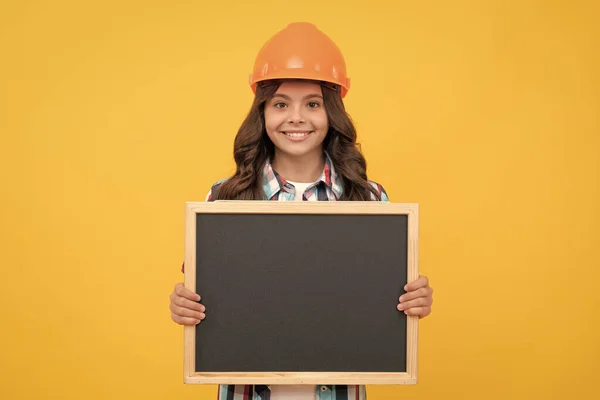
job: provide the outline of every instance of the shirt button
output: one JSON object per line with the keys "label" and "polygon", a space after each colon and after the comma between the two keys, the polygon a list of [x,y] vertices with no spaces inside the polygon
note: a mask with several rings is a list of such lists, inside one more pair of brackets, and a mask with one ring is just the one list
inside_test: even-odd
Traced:
{"label": "shirt button", "polygon": [[321,386],[320,390],[323,392],[327,391],[328,390],[327,386]]}

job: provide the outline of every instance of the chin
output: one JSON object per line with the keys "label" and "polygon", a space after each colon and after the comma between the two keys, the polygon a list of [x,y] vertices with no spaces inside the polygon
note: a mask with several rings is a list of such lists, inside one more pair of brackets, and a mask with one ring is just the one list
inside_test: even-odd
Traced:
{"label": "chin", "polygon": [[291,156],[302,156],[310,154],[314,154],[316,152],[322,152],[323,148],[322,145],[322,141],[315,143],[314,138],[311,138],[305,142],[297,143],[291,143],[284,138],[280,138],[275,144],[278,149],[282,152]]}
{"label": "chin", "polygon": [[279,149],[281,152],[289,156],[297,157],[301,157],[306,155],[315,153],[318,149],[308,149],[304,150],[298,149],[289,149],[284,147]]}

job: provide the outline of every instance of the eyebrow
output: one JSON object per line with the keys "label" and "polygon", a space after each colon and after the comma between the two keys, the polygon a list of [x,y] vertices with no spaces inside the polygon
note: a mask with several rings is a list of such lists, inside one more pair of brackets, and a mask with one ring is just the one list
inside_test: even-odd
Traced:
{"label": "eyebrow", "polygon": [[[303,101],[304,100],[311,98],[318,98],[323,99],[323,97],[319,94],[313,93],[315,94],[309,94],[303,97]],[[281,93],[275,93],[277,94],[273,95],[273,98],[278,97],[279,97],[283,98],[287,100],[291,100],[291,97],[285,94]]]}

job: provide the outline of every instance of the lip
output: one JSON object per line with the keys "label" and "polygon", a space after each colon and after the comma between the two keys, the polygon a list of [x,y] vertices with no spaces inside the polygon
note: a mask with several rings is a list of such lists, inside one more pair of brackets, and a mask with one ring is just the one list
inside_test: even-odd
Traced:
{"label": "lip", "polygon": [[285,131],[280,131],[280,133],[284,135],[288,140],[295,142],[300,142],[306,140],[310,135],[314,131],[306,130],[287,130]]}

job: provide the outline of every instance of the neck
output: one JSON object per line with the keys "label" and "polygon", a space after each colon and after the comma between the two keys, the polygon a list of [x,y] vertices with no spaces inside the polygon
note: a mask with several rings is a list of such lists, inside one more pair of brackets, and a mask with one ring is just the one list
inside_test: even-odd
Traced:
{"label": "neck", "polygon": [[280,175],[286,180],[302,183],[311,183],[317,180],[322,174],[325,162],[325,156],[322,150],[317,152],[300,156],[296,156],[284,154],[276,150],[272,165],[279,175]]}

